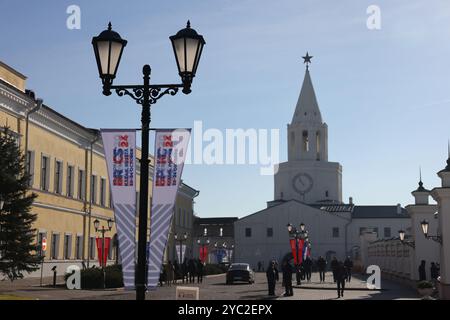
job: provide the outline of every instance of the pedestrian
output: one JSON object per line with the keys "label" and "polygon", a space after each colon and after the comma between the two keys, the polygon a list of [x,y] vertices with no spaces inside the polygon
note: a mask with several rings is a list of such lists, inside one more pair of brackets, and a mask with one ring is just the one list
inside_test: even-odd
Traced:
{"label": "pedestrian", "polygon": [[195,282],[195,278],[196,268],[195,263],[193,259],[189,259],[188,266],[189,279],[189,283],[193,283]]}
{"label": "pedestrian", "polygon": [[197,273],[197,283],[202,283],[203,278],[204,266],[204,265],[200,259],[198,259],[197,262],[197,269],[196,267]]}
{"label": "pedestrian", "polygon": [[439,276],[439,270],[436,264],[437,263],[431,262],[430,273],[431,279],[435,281],[437,281],[437,279]]}
{"label": "pedestrian", "polygon": [[320,282],[325,282],[325,275],[326,265],[327,263],[325,259],[321,256],[320,256],[317,261],[317,267],[319,272]]}
{"label": "pedestrian", "polygon": [[426,279],[426,262],[425,260],[421,260],[421,263],[418,269],[419,275],[419,281],[425,281]]}
{"label": "pedestrian", "polygon": [[262,271],[261,270],[262,265],[261,261],[258,261],[257,268],[258,268],[258,272]]}
{"label": "pedestrian", "polygon": [[275,288],[276,280],[277,282],[279,276],[278,274],[278,270],[276,267],[275,261],[271,261],[268,268],[266,272],[266,275],[268,283],[268,295],[270,296],[274,296],[275,294]]}
{"label": "pedestrian", "polygon": [[187,278],[187,260],[186,257],[181,265],[181,269],[182,283],[184,284],[186,278],[186,283],[188,279]]}
{"label": "pedestrian", "polygon": [[174,278],[173,283],[176,284],[178,279],[180,278],[180,267],[177,260],[175,260],[173,265],[174,267]]}
{"label": "pedestrian", "polygon": [[284,296],[293,296],[292,278],[293,268],[292,263],[291,265],[291,260],[284,260],[282,265],[283,283],[285,290]]}
{"label": "pedestrian", "polygon": [[330,264],[331,269],[333,276],[333,280],[335,284],[336,282],[336,271],[339,264],[337,258],[334,256]]}
{"label": "pedestrian", "polygon": [[307,282],[311,282],[312,266],[313,263],[310,257],[306,257],[306,258],[303,264],[304,264],[304,271]]}
{"label": "pedestrian", "polygon": [[343,297],[344,297],[345,284],[347,273],[346,274],[346,269],[343,263],[340,261],[341,262],[337,262],[337,265],[335,269],[335,277],[337,285],[337,288],[338,298]]}
{"label": "pedestrian", "polygon": [[350,259],[350,255],[349,257],[348,255],[344,262],[344,266],[346,270],[347,274],[347,278],[346,281],[349,282],[351,281],[351,277],[353,265],[353,261]]}

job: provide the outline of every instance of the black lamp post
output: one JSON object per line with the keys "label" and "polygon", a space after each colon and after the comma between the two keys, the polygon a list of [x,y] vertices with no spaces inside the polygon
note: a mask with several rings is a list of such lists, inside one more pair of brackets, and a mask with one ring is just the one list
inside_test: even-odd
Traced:
{"label": "black lamp post", "polygon": [[135,85],[113,85],[124,48],[128,42],[113,30],[110,22],[107,30],[103,31],[97,37],[93,37],[92,42],[99,73],[103,86],[103,94],[107,96],[111,95],[111,89],[115,89],[118,96],[128,95],[138,104],[142,105],[142,113],[141,117],[142,127],[141,173],[140,180],[138,249],[138,258],[136,278],[136,300],[145,300],[146,266],[146,257],[148,209],[149,136],[150,124],[150,107],[166,94],[175,95],[181,87],[184,94],[189,94],[192,81],[195,76],[205,41],[195,30],[190,28],[189,20],[186,28],[181,30],[175,35],[170,37],[174,51],[178,69],[182,84],[150,84],[151,69],[149,65],[143,65],[143,84]]}
{"label": "black lamp post", "polygon": [[100,223],[98,219],[97,218],[94,222],[94,227],[96,232],[100,232],[102,235],[102,241],[101,256],[103,279],[103,288],[106,288],[106,276],[105,271],[107,254],[105,257],[105,234],[107,231],[111,231],[113,225],[113,221],[109,218],[107,221],[108,228],[106,230],[105,226],[103,226],[99,230]]}
{"label": "black lamp post", "polygon": [[178,236],[177,232],[176,234],[175,232],[174,237],[175,241],[178,241],[180,246],[179,252],[180,254],[180,262],[179,260],[180,266],[183,262],[182,250],[182,246],[183,242],[187,240],[188,236],[189,235],[185,232],[182,236]]}
{"label": "black lamp post", "polygon": [[402,244],[409,246],[413,248],[415,248],[415,242],[413,241],[406,241],[405,238],[405,232],[404,230],[400,230],[398,232],[399,234],[399,238]]}
{"label": "black lamp post", "polygon": [[441,244],[442,244],[442,236],[439,235],[433,236],[428,235],[429,223],[427,220],[423,220],[422,222],[421,220],[421,225],[423,233],[426,239],[430,239]]}
{"label": "black lamp post", "polygon": [[[289,223],[287,226],[289,236],[295,239],[295,244],[297,260],[296,269],[296,277],[297,285],[301,285],[300,276],[300,265],[299,261],[300,259],[299,251],[298,240],[305,240],[305,242],[309,242],[308,233],[308,232],[304,223],[299,224],[300,230],[296,229],[293,225]],[[304,244],[307,245],[306,243]]]}

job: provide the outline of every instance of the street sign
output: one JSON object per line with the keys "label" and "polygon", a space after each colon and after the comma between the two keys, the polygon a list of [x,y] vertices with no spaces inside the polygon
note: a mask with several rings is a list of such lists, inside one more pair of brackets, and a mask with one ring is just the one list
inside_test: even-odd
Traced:
{"label": "street sign", "polygon": [[176,300],[199,300],[199,287],[187,287],[177,286],[176,289]]}
{"label": "street sign", "polygon": [[43,236],[42,243],[41,247],[42,251],[46,251],[47,247],[47,239],[44,237]]}

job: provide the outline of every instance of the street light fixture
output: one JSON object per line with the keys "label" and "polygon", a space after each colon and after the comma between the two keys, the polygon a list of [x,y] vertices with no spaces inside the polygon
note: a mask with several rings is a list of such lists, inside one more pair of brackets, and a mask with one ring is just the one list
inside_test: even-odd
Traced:
{"label": "street light fixture", "polygon": [[306,225],[302,222],[299,226],[301,230],[297,230],[293,225],[289,223],[287,224],[287,228],[289,235],[295,239],[295,247],[297,259],[296,271],[296,275],[297,285],[301,285],[300,276],[300,267],[299,260],[300,254],[299,249],[298,240],[304,240],[305,244],[303,245],[308,245],[309,241],[308,235],[308,231],[304,229],[306,229]]}
{"label": "street light fixture", "polygon": [[105,234],[107,231],[111,231],[113,225],[113,221],[110,219],[107,220],[107,226],[109,227],[102,226],[100,230],[99,226],[100,228],[100,222],[97,218],[93,223],[94,225],[95,231],[101,233],[102,235],[102,241],[101,256],[101,260],[102,266],[101,264],[103,276],[103,287],[105,290],[106,286],[106,273],[105,271],[107,254],[105,257]]}
{"label": "street light fixture", "polygon": [[413,248],[415,248],[415,242],[413,241],[405,241],[405,232],[404,230],[400,230],[398,231],[399,235],[399,238],[402,244],[407,245]]}
{"label": "street light fixture", "polygon": [[150,107],[166,94],[175,95],[179,88],[183,88],[182,93],[189,94],[192,81],[195,75],[205,42],[202,36],[192,29],[188,20],[187,27],[170,38],[174,51],[178,69],[182,84],[150,84],[151,67],[147,64],[143,66],[143,83],[136,85],[113,85],[124,49],[128,42],[121,38],[120,34],[112,30],[111,22],[108,25],[108,29],[100,33],[97,37],[93,37],[92,42],[99,74],[103,85],[103,94],[107,96],[111,95],[111,89],[115,89],[117,95],[122,96],[126,95],[130,97],[138,104],[142,106],[141,121],[142,132],[141,155],[139,214],[138,249],[138,258],[136,274],[136,300],[145,300],[145,293],[147,252],[148,192],[149,154]]}
{"label": "street light fixture", "polygon": [[430,239],[441,244],[442,244],[442,236],[439,235],[433,236],[428,235],[429,223],[427,220],[423,220],[422,222],[421,220],[421,225],[423,233],[426,239]]}

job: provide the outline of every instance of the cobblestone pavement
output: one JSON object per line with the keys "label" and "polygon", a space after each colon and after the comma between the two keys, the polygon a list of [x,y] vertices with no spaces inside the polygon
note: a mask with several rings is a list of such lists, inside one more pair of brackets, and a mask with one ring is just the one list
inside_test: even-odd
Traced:
{"label": "cobblestone pavement", "polygon": [[[337,298],[336,286],[332,281],[332,275],[327,272],[326,282],[321,284],[318,280],[318,274],[314,274],[310,283],[303,281],[301,286],[296,286],[294,281],[294,297],[283,297],[284,290],[278,282],[276,288],[276,297],[267,296],[267,283],[264,273],[257,273],[255,284],[241,284],[225,285],[225,275],[217,275],[205,277],[202,284],[176,284],[183,286],[198,286],[200,290],[200,300],[261,300],[268,299],[291,300],[331,300]],[[58,281],[59,285],[55,288],[47,286],[39,287],[39,278],[18,280],[13,283],[6,281],[0,281],[0,295],[21,297],[33,299],[52,300],[78,299],[83,300],[135,300],[135,292],[127,292],[122,289],[96,290],[66,290],[60,277]],[[380,300],[403,299],[418,299],[416,292],[408,287],[385,280],[381,282],[382,290],[368,290],[364,281],[354,277],[351,282],[346,285],[347,289],[342,300],[357,299],[375,299]],[[155,291],[147,292],[147,299],[171,300],[175,298],[175,291],[176,285],[160,287]],[[52,279],[46,277],[42,283],[46,284],[51,283]]]}

